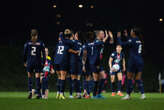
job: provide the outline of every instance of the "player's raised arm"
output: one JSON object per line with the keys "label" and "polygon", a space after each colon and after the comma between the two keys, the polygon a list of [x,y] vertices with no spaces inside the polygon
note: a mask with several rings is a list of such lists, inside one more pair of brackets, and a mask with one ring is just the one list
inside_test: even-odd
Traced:
{"label": "player's raised arm", "polygon": [[104,44],[105,43],[109,36],[107,32],[107,30],[105,30],[105,36],[103,40]]}
{"label": "player's raised arm", "polygon": [[121,39],[121,32],[117,32],[117,40],[118,44],[123,45],[121,46],[131,45],[132,43],[132,39],[128,39],[128,41],[123,42]]}
{"label": "player's raised arm", "polygon": [[114,43],[114,40],[112,30],[111,32],[109,29],[108,34],[110,38],[110,39],[109,43],[112,44]]}

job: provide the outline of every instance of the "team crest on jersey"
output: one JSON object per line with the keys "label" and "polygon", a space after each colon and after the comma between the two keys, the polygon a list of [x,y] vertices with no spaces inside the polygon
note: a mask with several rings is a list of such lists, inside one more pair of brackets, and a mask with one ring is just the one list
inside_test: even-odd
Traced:
{"label": "team crest on jersey", "polygon": [[120,62],[120,59],[117,59],[113,62],[118,63]]}

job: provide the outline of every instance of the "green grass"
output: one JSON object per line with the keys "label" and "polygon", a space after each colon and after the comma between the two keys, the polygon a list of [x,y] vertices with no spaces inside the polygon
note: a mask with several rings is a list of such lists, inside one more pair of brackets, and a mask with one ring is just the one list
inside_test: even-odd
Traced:
{"label": "green grass", "polygon": [[[27,93],[23,92],[0,92],[0,110],[164,110],[164,94],[152,93],[148,93],[146,94],[147,98],[146,100],[140,100],[140,94],[132,94],[132,99],[130,100],[126,100],[126,101],[119,99],[121,98],[117,96],[113,97],[110,96],[110,93],[108,93],[102,94],[107,98],[105,99],[73,99],[59,100],[55,99],[55,93],[50,92],[52,93],[49,94],[49,99],[47,100],[39,100],[35,99],[29,100],[25,97],[27,97]],[[67,96],[69,95],[67,94],[66,94]]]}

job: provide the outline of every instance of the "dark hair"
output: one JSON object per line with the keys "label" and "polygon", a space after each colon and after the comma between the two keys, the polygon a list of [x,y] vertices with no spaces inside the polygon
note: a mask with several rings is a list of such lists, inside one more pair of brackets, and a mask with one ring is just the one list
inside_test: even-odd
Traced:
{"label": "dark hair", "polygon": [[70,38],[72,35],[72,31],[69,29],[65,29],[64,33],[64,37],[66,37]]}
{"label": "dark hair", "polygon": [[38,31],[36,29],[32,29],[31,32],[31,37],[36,36],[38,35]]}
{"label": "dark hair", "polygon": [[143,36],[142,29],[137,27],[135,27],[133,28],[133,32],[134,32],[136,36],[138,36],[142,43],[143,43]]}

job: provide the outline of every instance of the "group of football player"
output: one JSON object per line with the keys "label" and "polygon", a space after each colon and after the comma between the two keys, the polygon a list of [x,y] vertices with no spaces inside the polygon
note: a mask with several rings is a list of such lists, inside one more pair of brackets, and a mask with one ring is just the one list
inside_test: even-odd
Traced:
{"label": "group of football player", "polygon": [[[130,30],[129,35],[127,29],[122,32],[118,32],[115,40],[112,32],[110,31],[98,30],[94,32],[94,38],[89,36],[89,40],[82,43],[79,36],[78,32],[74,32],[69,29],[65,29],[64,32],[60,32],[58,37],[58,41],[54,47],[53,61],[49,55],[48,48],[45,48],[44,43],[38,40],[38,32],[35,28],[31,30],[31,40],[24,44],[24,65],[26,68],[28,75],[28,84],[29,94],[28,98],[31,99],[35,93],[38,99],[42,98],[47,100],[48,96],[48,73],[54,74],[55,72],[57,75],[57,79],[56,86],[57,90],[56,99],[66,99],[64,92],[65,92],[65,87],[66,79],[69,79],[69,84],[70,94],[69,98],[79,98],[77,99],[86,98],[101,99],[106,98],[101,94],[104,87],[104,83],[106,79],[106,73],[105,68],[103,63],[103,53],[105,44],[107,45],[116,44],[115,51],[112,52],[109,58],[109,73],[112,93],[111,96],[119,95],[125,97],[122,97],[123,100],[127,100],[131,98],[131,94],[133,90],[133,79],[138,85],[138,87],[141,93],[141,99],[145,99],[146,97],[144,93],[144,89],[143,82],[141,78],[143,70],[144,64],[142,57],[142,47],[143,43],[139,36],[140,36],[140,31],[137,27]],[[122,92],[122,88],[123,72],[127,72],[127,82],[126,86],[127,92],[128,93],[124,96]],[[35,73],[36,81],[36,88],[33,92],[32,86],[32,73]],[[126,62],[124,52],[123,54],[122,49],[128,47],[128,54],[129,52],[127,63],[127,70],[126,67]],[[115,89],[116,77],[117,75],[117,89]],[[122,41],[122,33],[126,40]],[[92,91],[92,96],[90,95]]]}

